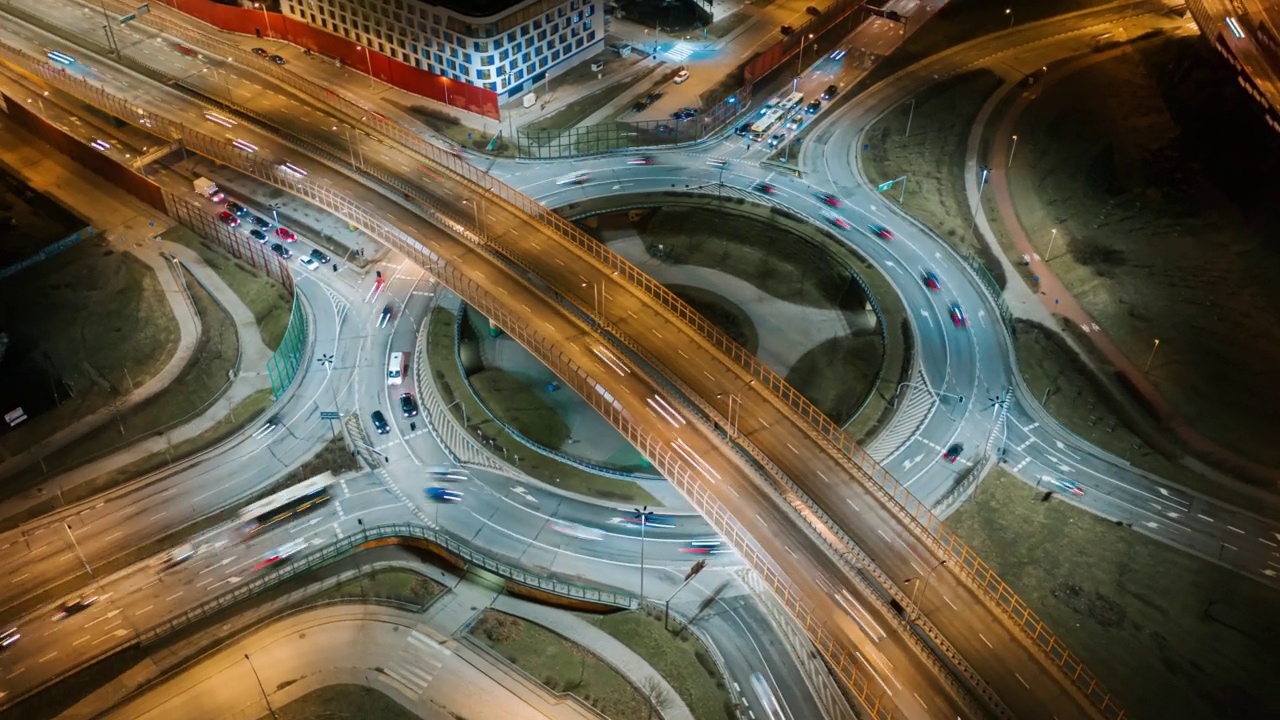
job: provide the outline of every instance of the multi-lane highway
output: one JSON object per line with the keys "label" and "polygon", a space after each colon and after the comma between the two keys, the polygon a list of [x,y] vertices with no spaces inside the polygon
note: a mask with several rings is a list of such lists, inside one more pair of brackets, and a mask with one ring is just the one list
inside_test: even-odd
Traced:
{"label": "multi-lane highway", "polygon": [[[939,392],[970,398],[960,413],[935,412],[904,447],[888,449],[886,459],[907,465],[901,479],[926,498],[944,492],[951,472],[938,461],[939,449],[957,438],[974,452],[985,448],[999,430],[1000,414],[976,400],[1014,386],[1008,351],[983,292],[932,237],[895,218],[884,200],[868,195],[840,153],[827,153],[823,164],[809,174],[812,185],[785,178],[773,178],[786,204],[822,223],[824,207],[812,198],[815,191],[837,188],[845,202],[839,212],[853,221],[852,241],[893,279],[910,307],[918,308],[917,333],[922,342],[921,358],[929,385]],[[740,399],[739,429],[823,507],[891,577],[921,577],[936,561],[927,548],[909,533],[898,529],[898,523],[865,488],[847,480],[849,467],[837,464],[825,447],[744,376],[740,369],[721,360],[700,340],[652,310],[649,298],[570,254],[547,253],[540,233],[522,237],[526,221],[498,203],[484,202],[488,234],[506,245],[541,277],[564,290],[590,283],[605,289],[605,317],[626,336],[640,340],[647,352],[700,396],[710,399],[727,392]],[[1032,715],[1046,703],[1068,718],[1075,703],[1024,646],[987,613],[958,579],[944,571],[937,574],[922,605],[929,616],[1016,715]],[[836,618],[856,616],[828,598],[841,596],[830,589],[846,586],[845,571],[820,557],[824,552],[811,536],[793,534],[794,520],[776,505],[776,498],[749,479],[753,474],[722,454],[714,439],[687,429],[680,435],[700,457],[716,468],[716,477],[705,477],[718,501],[733,510],[734,516],[775,562],[788,565],[786,577],[805,588],[805,596],[829,599],[812,603],[822,617]],[[1205,501],[1136,473],[1115,480],[1121,469],[1068,436],[1037,433],[1035,408],[1009,414],[1030,422],[1014,423],[1044,439],[1026,446],[1011,434],[1009,445],[1020,445],[1046,469],[1056,462],[1055,477],[1062,477],[1064,464],[1091,490],[1083,497],[1095,502],[1115,501],[1105,512],[1127,505],[1149,514],[1145,504],[1155,502],[1155,511],[1188,513],[1196,501],[1206,506],[1200,513],[1213,512]],[[279,127],[300,135],[309,127],[341,127],[342,120],[276,86],[261,91],[263,80],[231,63],[217,73],[234,101],[247,104]],[[903,644],[890,633],[878,644],[859,627],[844,628],[853,647],[887,647],[881,667],[903,668],[889,674],[894,684],[905,681],[915,700],[890,692],[894,706],[912,716],[955,705],[949,694],[928,671],[920,671]],[[718,182],[722,174],[707,167],[702,156],[663,155],[656,166],[622,166],[618,158],[576,162],[574,168],[615,170],[635,190],[680,181],[698,184]],[[551,205],[574,193],[607,194],[618,181],[591,181],[567,190],[550,182],[558,171],[554,166],[537,171],[500,168],[496,172]],[[216,79],[208,82],[204,61],[173,53],[167,40],[142,40],[124,50],[177,74],[198,73],[189,82],[209,83],[200,89],[216,97]],[[348,154],[360,153],[362,163],[422,179],[415,157],[354,132],[344,146]],[[119,91],[129,93],[134,102],[154,108],[183,109],[189,122],[199,123],[203,108],[147,86],[140,79],[121,77]],[[841,122],[822,122],[808,133],[807,147],[854,148],[858,123],[844,123],[853,105],[831,114]],[[746,190],[770,175],[752,162],[749,147],[734,151],[735,140],[706,152],[735,159],[724,180]],[[298,162],[296,151],[245,124],[230,132],[283,160]],[[1220,508],[1229,530],[1206,524],[1208,531],[1231,532],[1239,530],[1263,539],[1267,524],[1227,508]],[[362,390],[352,383],[353,403],[362,410],[393,407],[381,387]],[[467,218],[471,209],[458,207],[462,198],[446,183],[422,188],[454,205],[455,217]],[[1079,35],[1098,25],[1134,16],[1133,7],[1079,21]],[[919,281],[922,268],[934,269],[943,279],[945,294],[929,295]],[[947,314],[953,301],[967,309],[971,322],[967,331],[948,326]],[[899,237],[886,243],[860,230],[872,222],[890,224]],[[107,82],[114,74],[100,57],[84,70],[97,82]],[[577,345],[580,330],[561,337],[559,347],[573,347],[591,364],[590,351]],[[839,69],[822,65],[806,83],[816,85],[838,76]],[[632,389],[622,391],[647,399],[655,388],[609,378]],[[133,519],[143,535],[162,518],[135,513]],[[55,41],[28,33],[25,37],[33,53]],[[404,229],[404,209],[391,207],[383,212]],[[75,558],[62,544],[60,561],[73,569]],[[864,127],[876,105],[869,102],[858,121]],[[658,418],[643,418],[651,432],[663,426]],[[365,202],[386,208],[384,199],[370,194]],[[310,372],[297,392],[309,383],[326,382]],[[579,293],[581,307],[591,307],[590,293]],[[1115,482],[1114,488],[1087,476],[1092,473]],[[329,181],[351,187],[344,176],[333,174]],[[607,375],[612,371],[598,362],[588,365]],[[101,540],[106,553],[118,536]],[[978,607],[978,613],[961,614],[959,607]],[[312,437],[325,431],[313,419]],[[886,92],[881,106],[892,105],[893,95]],[[311,172],[324,175],[327,171],[310,162]],[[726,386],[723,379],[736,377],[737,388]],[[951,69],[966,66],[953,56]],[[871,603],[874,612],[883,614],[880,603]],[[237,96],[236,87],[246,88],[244,99]],[[892,625],[883,615],[877,626]],[[240,491],[255,484],[246,478]],[[584,519],[599,521],[591,510]],[[336,328],[332,342],[340,345]],[[58,528],[50,523],[44,533]]]}

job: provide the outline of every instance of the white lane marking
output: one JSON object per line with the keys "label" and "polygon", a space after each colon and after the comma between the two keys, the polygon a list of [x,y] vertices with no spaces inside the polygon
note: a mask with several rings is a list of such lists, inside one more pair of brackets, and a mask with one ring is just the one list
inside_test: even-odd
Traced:
{"label": "white lane marking", "polygon": [[983,641],[989,648],[994,649],[993,645],[980,633],[978,633],[980,637]]}
{"label": "white lane marking", "polygon": [[768,527],[766,522],[762,519],[758,513],[754,516],[766,527]]}
{"label": "white lane marking", "polygon": [[950,607],[954,608],[952,609],[958,611],[958,607],[951,601],[947,595],[943,594],[944,599]]}
{"label": "white lane marking", "polygon": [[850,505],[854,507],[855,511],[856,511],[860,512],[860,508],[851,500],[853,499],[846,498],[846,500]]}
{"label": "white lane marking", "polygon": [[1014,672],[1014,674],[1024,686],[1025,688],[1029,689],[1029,685],[1028,684],[1018,673]]}
{"label": "white lane marking", "polygon": [[79,645],[80,644],[90,639],[90,636],[85,636],[73,642],[73,646]]}
{"label": "white lane marking", "polygon": [[1197,514],[1197,517],[1206,521],[1210,522],[1214,522],[1214,520],[1213,519],[1202,514]]}
{"label": "white lane marking", "polygon": [[135,612],[135,615],[139,615],[148,611],[154,607],[153,605],[148,605],[148,606]]}
{"label": "white lane marking", "polygon": [[786,444],[788,448],[790,448],[795,454],[799,455],[799,453],[797,449],[788,442],[784,444]]}
{"label": "white lane marking", "polygon": [[1227,527],[1231,530],[1240,534],[1245,534],[1245,532],[1244,531],[1229,525]]}
{"label": "white lane marking", "polygon": [[183,594],[183,590],[178,592],[166,598],[166,602],[170,601],[174,599],[175,599]]}

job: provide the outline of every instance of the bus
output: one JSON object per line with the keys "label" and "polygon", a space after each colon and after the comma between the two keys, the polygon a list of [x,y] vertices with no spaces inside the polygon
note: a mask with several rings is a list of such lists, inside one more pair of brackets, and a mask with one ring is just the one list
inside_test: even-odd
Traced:
{"label": "bus", "polygon": [[781,100],[772,100],[764,106],[764,110],[758,120],[750,128],[753,140],[760,140],[772,130],[772,128],[784,120],[794,111],[800,107],[804,100],[803,94],[799,92],[792,92],[785,98]]}
{"label": "bus", "polygon": [[388,384],[393,386],[402,384],[403,378],[407,373],[408,369],[408,360],[407,353],[399,352],[392,352],[388,363],[387,380]]}
{"label": "bus", "polygon": [[335,479],[331,471],[292,486],[273,495],[250,505],[242,510],[239,515],[239,522],[246,533],[251,535],[296,515],[307,512],[330,500],[328,489]]}

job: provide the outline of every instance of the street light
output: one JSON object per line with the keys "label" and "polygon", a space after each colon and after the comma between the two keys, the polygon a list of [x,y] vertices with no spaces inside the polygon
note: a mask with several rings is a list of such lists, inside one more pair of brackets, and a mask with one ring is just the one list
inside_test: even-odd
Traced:
{"label": "street light", "polygon": [[1016,145],[1018,137],[1017,135],[1012,135],[1012,143],[1008,161],[1007,167],[1011,167],[1012,162],[1016,149]]}
{"label": "street light", "polygon": [[972,214],[972,220],[969,234],[972,235],[976,224],[976,220],[981,201],[981,196],[990,168],[981,165],[980,169],[981,173],[979,189]]}
{"label": "street light", "polygon": [[259,676],[252,662],[249,654],[245,652],[244,657],[252,670],[266,705],[273,719],[278,720],[278,716],[271,703]]}
{"label": "street light", "polygon": [[482,235],[488,234],[481,229],[481,222],[479,216],[479,199],[463,199],[462,204],[472,205],[476,230]]}
{"label": "street light", "polygon": [[921,613],[917,604],[917,596],[922,595],[921,584],[926,588],[929,580],[936,570],[946,564],[947,560],[941,560],[937,565],[933,566],[925,576],[922,583],[918,582],[921,578],[910,578],[904,581],[904,585],[917,580],[917,584],[913,592],[911,602],[914,612],[912,619],[913,621],[919,617]]}
{"label": "street light", "polygon": [[[740,418],[742,404],[739,396],[735,393],[729,394],[727,418],[730,427],[728,428],[731,436],[736,436],[737,432],[738,421]],[[733,411],[735,399],[737,401],[738,413],[736,418]],[[717,399],[724,397],[725,393],[720,393],[716,395]]]}
{"label": "street light", "polygon": [[371,60],[370,51],[367,46],[360,45],[358,48],[363,50],[366,56],[366,63],[370,80],[370,88],[371,92],[375,90],[373,70]]}
{"label": "street light", "polygon": [[1144,368],[1144,373],[1148,372],[1160,343],[1159,338],[1154,340],[1153,348]]}
{"label": "street light", "polygon": [[261,3],[255,2],[254,6],[261,9],[264,15],[264,19],[266,24],[268,38],[272,38],[272,33],[270,28],[269,15],[267,11],[266,3]]}
{"label": "street light", "polygon": [[803,52],[805,41],[814,39],[814,35],[811,33],[802,39],[800,46],[798,57],[798,68],[797,75],[803,75]]}
{"label": "street light", "polygon": [[1011,8],[1005,8],[1005,14],[1009,16],[1009,28],[1011,29],[1014,23],[1014,14]]}
{"label": "street light", "polygon": [[643,604],[644,598],[644,559],[645,537],[645,529],[649,520],[655,513],[647,510],[647,505],[639,509],[634,509],[634,517],[641,522],[640,572],[640,584],[639,599],[641,604]]}
{"label": "street light", "polygon": [[451,105],[449,93],[449,78],[441,76],[441,82],[444,88],[445,100],[446,105]]}
{"label": "street light", "polygon": [[1057,231],[1056,228],[1051,229],[1051,240],[1046,253],[1044,257],[1044,262],[1048,262],[1050,258],[1054,242],[1056,239],[1056,235]]}

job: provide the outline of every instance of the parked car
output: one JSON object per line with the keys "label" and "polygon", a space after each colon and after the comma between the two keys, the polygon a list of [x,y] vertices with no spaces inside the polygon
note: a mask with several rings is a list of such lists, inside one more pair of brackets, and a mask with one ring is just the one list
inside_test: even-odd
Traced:
{"label": "parked car", "polygon": [[660,134],[673,134],[677,132],[675,127],[667,124],[660,124],[654,129]]}
{"label": "parked car", "polygon": [[232,213],[238,217],[245,217],[248,213],[248,209],[245,207],[235,202],[227,202],[225,206],[226,210]]}
{"label": "parked car", "polygon": [[311,258],[322,264],[327,264],[331,262],[331,257],[319,249],[312,249],[309,254]]}
{"label": "parked car", "polygon": [[249,231],[249,235],[261,243],[265,244],[268,240],[268,236],[260,230],[256,229],[252,229]]}
{"label": "parked car", "polygon": [[288,259],[292,257],[292,252],[280,243],[273,243],[270,247],[271,251],[273,252],[283,259]]}
{"label": "parked car", "polygon": [[297,238],[295,234],[286,228],[282,227],[278,227],[275,231],[275,235],[286,242],[295,242]]}
{"label": "parked car", "polygon": [[282,66],[286,64],[286,60],[282,56],[275,54],[268,56],[269,60],[274,63]]}
{"label": "parked car", "polygon": [[264,48],[256,47],[252,48],[252,52],[257,55],[261,57],[265,58],[270,54]]}
{"label": "parked car", "polygon": [[782,25],[780,28],[780,32],[784,37],[794,33],[794,28],[789,25]]}
{"label": "parked car", "polygon": [[271,230],[275,225],[270,221],[262,217],[256,215],[250,216],[250,222],[256,227],[265,230]]}
{"label": "parked car", "polygon": [[631,107],[632,112],[641,112],[647,109],[649,106],[648,104],[642,101],[638,101],[633,104],[632,109]]}
{"label": "parked car", "polygon": [[303,256],[299,259],[299,263],[304,267],[310,270],[314,270],[319,267],[319,263],[317,262],[309,256]]}
{"label": "parked car", "polygon": [[814,6],[811,5],[806,7],[806,13],[812,16],[817,17],[823,14],[821,10]]}
{"label": "parked car", "polygon": [[673,81],[676,84],[681,84],[685,82],[689,78],[690,74],[687,70],[681,70],[675,77]]}
{"label": "parked car", "polygon": [[390,428],[383,414],[379,409],[371,413],[371,420],[375,429],[378,434],[387,434],[390,432]]}
{"label": "parked car", "polygon": [[226,211],[222,211],[216,216],[225,226],[234,228],[240,223],[239,218],[230,212]]}

